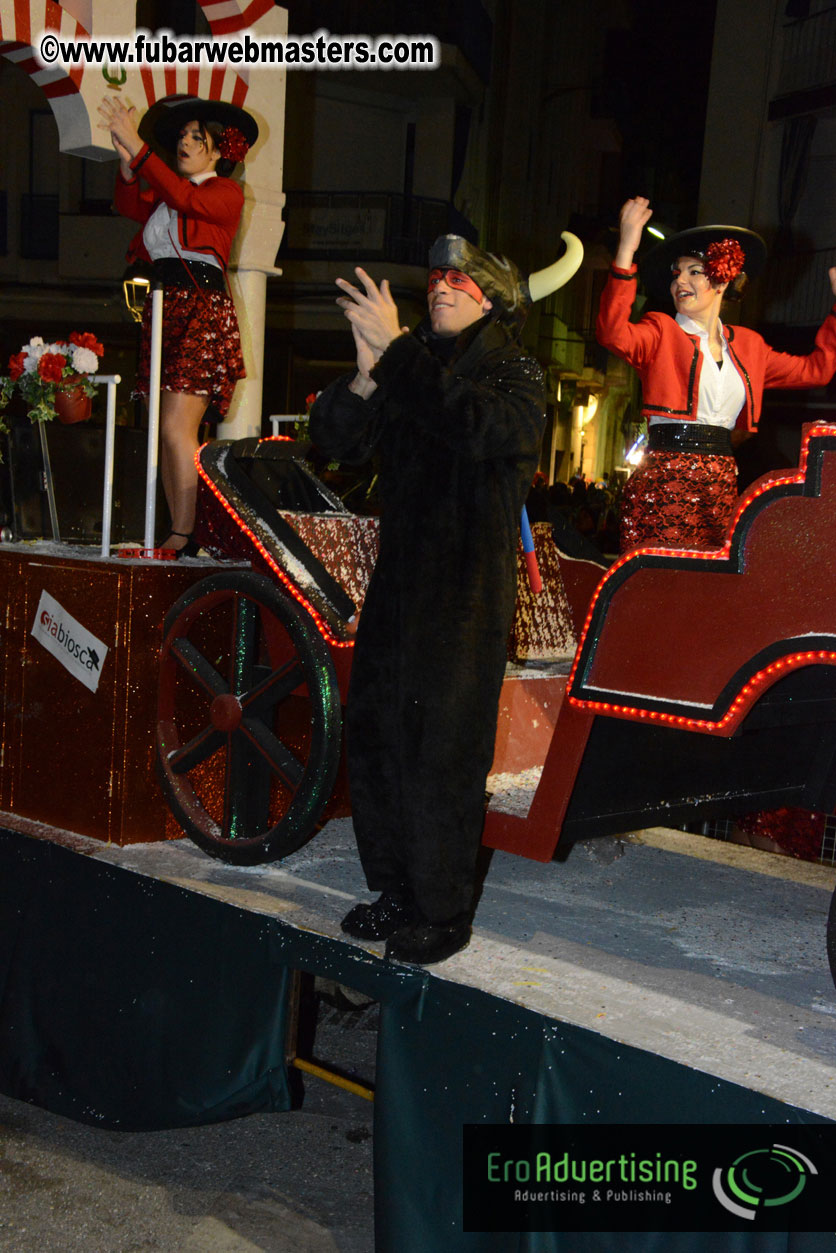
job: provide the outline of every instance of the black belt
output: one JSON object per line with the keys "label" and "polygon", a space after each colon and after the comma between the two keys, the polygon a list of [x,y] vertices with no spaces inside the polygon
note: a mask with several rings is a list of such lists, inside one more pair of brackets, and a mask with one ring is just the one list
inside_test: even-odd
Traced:
{"label": "black belt", "polygon": [[169,257],[156,260],[152,263],[152,277],[160,280],[164,287],[198,287],[205,290],[226,291],[224,272],[220,267],[212,264],[174,257]]}
{"label": "black belt", "polygon": [[648,451],[673,451],[720,455],[732,455],[732,450],[729,430],[723,427],[692,422],[672,423],[650,423],[648,433]]}

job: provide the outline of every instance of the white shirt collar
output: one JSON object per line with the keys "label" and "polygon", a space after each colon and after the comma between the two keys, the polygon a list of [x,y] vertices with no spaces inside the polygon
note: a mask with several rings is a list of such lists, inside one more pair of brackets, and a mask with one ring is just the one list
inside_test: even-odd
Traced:
{"label": "white shirt collar", "polygon": [[[708,335],[708,331],[701,325],[697,323],[686,314],[678,312],[675,316],[675,320],[680,327],[688,334],[698,336],[702,339],[707,339]],[[718,323],[722,342],[725,343],[725,334],[722,322]]]}
{"label": "white shirt collar", "polygon": [[207,170],[192,177],[188,180],[193,184],[198,185],[210,178],[218,177],[217,172],[213,170]]}

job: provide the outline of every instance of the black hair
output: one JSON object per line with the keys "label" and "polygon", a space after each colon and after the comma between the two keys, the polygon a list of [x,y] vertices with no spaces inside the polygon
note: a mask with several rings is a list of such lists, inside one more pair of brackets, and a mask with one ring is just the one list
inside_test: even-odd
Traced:
{"label": "black hair", "polygon": [[[221,123],[209,120],[205,122],[198,120],[197,127],[204,143],[208,134],[215,149],[218,150],[225,128]],[[215,167],[215,172],[222,177],[229,177],[235,168],[236,162],[220,155]]]}
{"label": "black hair", "polygon": [[725,291],[723,300],[735,303],[741,301],[748,281],[746,273],[742,270],[734,279],[730,281]]}

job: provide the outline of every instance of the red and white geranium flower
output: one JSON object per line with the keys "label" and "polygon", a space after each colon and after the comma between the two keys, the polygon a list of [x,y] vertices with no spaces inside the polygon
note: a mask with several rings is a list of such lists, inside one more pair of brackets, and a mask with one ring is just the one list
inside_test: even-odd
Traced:
{"label": "red and white geranium flower", "polygon": [[34,337],[9,359],[8,374],[0,377],[0,431],[9,429],[1,414],[16,390],[29,405],[28,416],[32,422],[50,420],[54,417],[56,391],[81,389],[85,394],[91,396],[95,394],[96,384],[91,380],[97,371],[104,348],[92,333],[72,332],[67,340],[47,343],[40,337]]}

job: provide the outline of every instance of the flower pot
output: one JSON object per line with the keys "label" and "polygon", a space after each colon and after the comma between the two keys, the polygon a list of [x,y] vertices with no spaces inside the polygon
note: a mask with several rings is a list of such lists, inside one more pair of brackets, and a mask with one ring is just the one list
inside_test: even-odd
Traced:
{"label": "flower pot", "polygon": [[76,386],[75,388],[57,391],[55,397],[55,413],[59,421],[64,424],[72,424],[88,420],[91,415],[92,400],[90,396],[85,393],[81,386]]}

